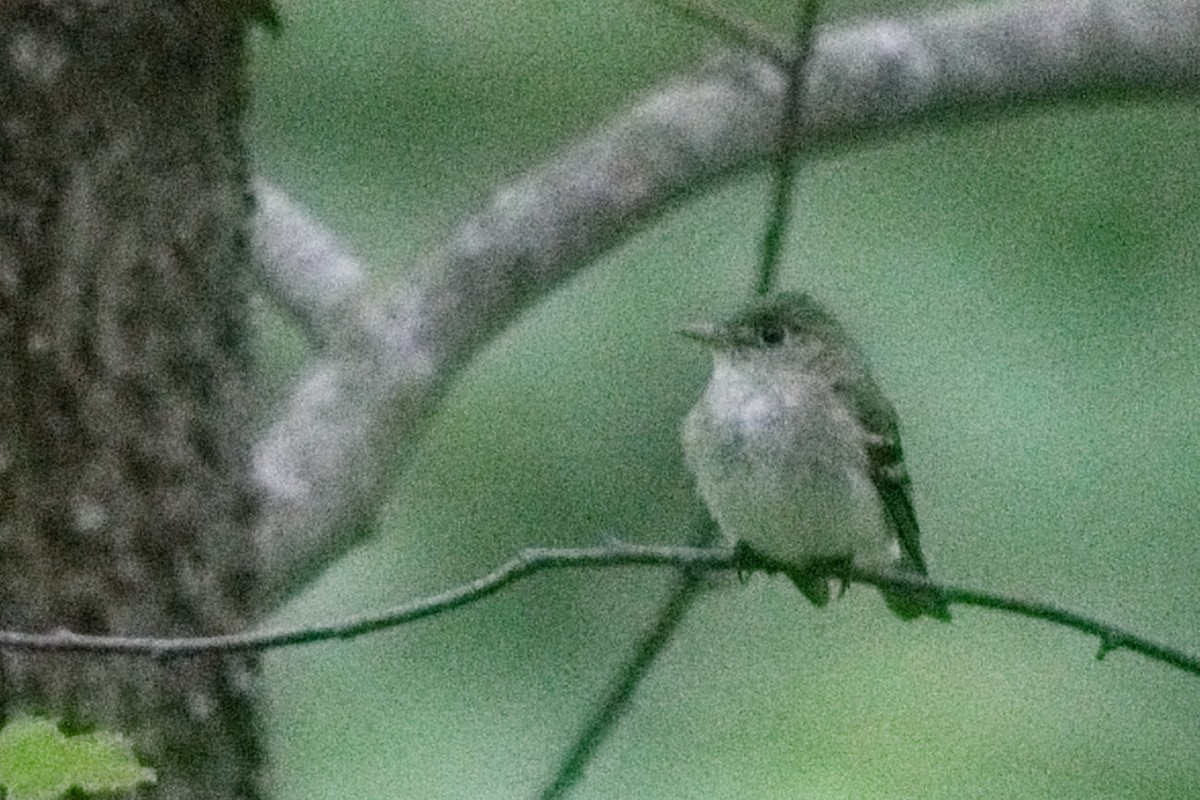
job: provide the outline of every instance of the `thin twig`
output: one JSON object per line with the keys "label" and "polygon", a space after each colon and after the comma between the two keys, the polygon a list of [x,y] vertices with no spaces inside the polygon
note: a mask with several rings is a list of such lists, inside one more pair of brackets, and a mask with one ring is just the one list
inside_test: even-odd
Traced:
{"label": "thin twig", "polygon": [[541,796],[542,800],[556,800],[563,797],[578,781],[587,765],[623,715],[642,680],[672,637],[696,598],[704,577],[696,572],[686,572],[679,577],[659,610],[655,624],[638,644],[632,656],[614,678],[602,702],[598,703],[592,716],[588,719],[576,741],[563,760],[552,783]]}
{"label": "thin twig", "polygon": [[881,589],[918,590],[934,590],[949,604],[967,605],[1009,612],[1071,628],[1100,638],[1100,645],[1096,654],[1097,660],[1103,660],[1108,653],[1120,649],[1126,649],[1200,676],[1200,658],[1177,648],[1162,644],[1095,618],[1045,602],[1020,598],[932,581],[919,577],[880,572],[851,566],[838,571],[840,577],[849,582],[869,584]]}
{"label": "thin twig", "polygon": [[[208,637],[172,638],[80,635],[63,629],[50,635],[0,630],[0,649],[66,652],[166,658],[259,651],[338,639],[349,639],[448,612],[483,599],[524,578],[543,570],[586,567],[663,566],[692,570],[783,571],[796,568],[781,563],[745,562],[734,549],[616,544],[592,548],[528,548],[492,572],[463,585],[438,594],[405,603],[385,611],[362,615],[326,625]],[[938,592],[948,603],[1000,610],[1061,625],[1100,638],[1099,659],[1118,649],[1126,649],[1200,676],[1200,658],[1089,616],[1047,603],[933,581],[919,577],[850,566],[834,566],[822,571],[822,575],[893,590]]]}
{"label": "thin twig", "polygon": [[819,0],[802,0],[798,10],[793,45],[796,53],[786,64],[787,83],[779,126],[777,150],[773,164],[774,188],[771,210],[764,236],[758,278],[755,289],[756,294],[764,295],[775,289],[785,233],[791,219],[796,171],[797,131],[803,118],[803,97],[808,64],[811,54],[817,15],[820,4]]}
{"label": "thin twig", "polygon": [[791,48],[774,33],[745,18],[701,0],[655,0],[661,5],[685,19],[706,28],[725,40],[735,43],[772,61],[782,69],[794,58]]}
{"label": "thin twig", "polygon": [[[659,606],[654,624],[637,644],[632,655],[613,678],[602,700],[594,706],[594,710],[560,764],[552,782],[541,795],[542,800],[555,800],[564,796],[578,781],[597,750],[607,739],[628,707],[638,686],[672,638],[705,583],[705,574],[696,570],[682,570],[671,586],[665,601]],[[710,547],[718,538],[717,526],[705,508],[698,507],[689,544],[698,547]]]}
{"label": "thin twig", "polygon": [[645,546],[618,544],[592,548],[528,548],[490,573],[455,588],[396,606],[388,610],[354,616],[331,624],[207,637],[173,638],[81,635],[65,630],[44,635],[0,630],[0,649],[52,651],[171,658],[217,653],[224,654],[266,650],[333,640],[350,639],[444,613],[481,600],[519,580],[546,569],[612,566],[650,565],[713,569],[732,566],[734,557],[729,549]]}

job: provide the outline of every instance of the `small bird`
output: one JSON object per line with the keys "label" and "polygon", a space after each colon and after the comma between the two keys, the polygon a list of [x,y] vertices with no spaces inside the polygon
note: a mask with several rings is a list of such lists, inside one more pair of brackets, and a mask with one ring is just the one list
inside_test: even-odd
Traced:
{"label": "small bird", "polygon": [[[804,293],[783,292],[758,299],[726,322],[691,325],[680,332],[712,349],[715,367],[704,393],[687,417],[682,431],[686,462],[695,476],[698,490],[725,537],[761,555],[799,567],[789,577],[817,607],[830,601],[831,579],[803,572],[823,564],[846,563],[927,575],[894,409],[875,382],[860,351],[836,319]],[[903,619],[925,615],[948,621],[947,603],[935,591],[884,591],[886,604]]]}

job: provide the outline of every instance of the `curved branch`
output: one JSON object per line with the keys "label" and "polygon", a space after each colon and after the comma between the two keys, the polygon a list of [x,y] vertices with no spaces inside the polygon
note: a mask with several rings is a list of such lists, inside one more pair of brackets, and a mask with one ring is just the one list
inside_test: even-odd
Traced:
{"label": "curved branch", "polygon": [[670,566],[685,568],[731,568],[734,564],[734,552],[730,549],[622,545],[590,548],[528,548],[490,573],[453,589],[403,604],[383,612],[364,614],[326,625],[208,637],[174,638],[104,636],[79,635],[63,629],[47,635],[0,630],[0,649],[69,652],[161,658],[175,658],[217,653],[253,652],[340,639],[350,639],[438,615],[482,600],[525,577],[547,569],[639,565]]}
{"label": "curved branch", "polygon": [[[303,377],[276,422],[256,447],[255,470],[266,509],[256,534],[270,606],[304,585],[338,555],[365,538],[398,452],[410,451],[450,380],[478,349],[513,319],[597,256],[694,192],[771,157],[785,80],[766,60],[733,57],[663,87],[587,139],[498,192],[482,210],[465,220],[444,247],[418,264],[409,281],[370,301],[360,293],[342,297],[316,327],[342,326]],[[921,125],[988,119],[1061,103],[1172,96],[1200,89],[1200,7],[1198,0],[1056,0],[1017,4],[973,6],[902,21],[879,21],[827,30],[814,43],[794,146],[800,155],[901,135]],[[264,202],[256,242],[283,224]],[[287,279],[310,281],[315,273],[299,267]],[[325,237],[321,246],[334,261],[342,256]],[[318,282],[313,314],[322,311]],[[302,303],[307,290],[291,293]]]}
{"label": "curved branch", "polygon": [[[664,566],[687,570],[787,571],[789,565],[769,562],[738,549],[615,544],[596,548],[527,548],[491,573],[445,592],[405,603],[384,612],[365,614],[327,625],[209,637],[169,638],[78,635],[64,630],[49,634],[0,631],[0,649],[49,651],[151,657],[160,659],[259,651],[339,639],[350,639],[449,612],[481,600],[522,579],[544,570],[589,567]],[[1098,619],[1046,603],[932,581],[924,578],[851,566],[825,566],[818,574],[884,589],[937,592],[949,603],[1001,610],[1071,628],[1100,638],[1099,660],[1118,648],[1130,650],[1199,676],[1200,659],[1177,648],[1167,646]]]}

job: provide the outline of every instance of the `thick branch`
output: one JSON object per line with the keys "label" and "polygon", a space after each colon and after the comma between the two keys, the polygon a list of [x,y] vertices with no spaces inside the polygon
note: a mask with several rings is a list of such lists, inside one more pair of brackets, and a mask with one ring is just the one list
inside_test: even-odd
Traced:
{"label": "thick branch", "polygon": [[257,271],[273,299],[295,319],[314,343],[325,344],[348,326],[348,321],[361,312],[365,274],[362,264],[342,248],[320,222],[295,204],[279,189],[261,178],[253,183],[258,225],[254,227],[252,244],[259,267]]}
{"label": "thick branch", "polygon": [[[490,573],[461,586],[378,613],[366,614],[328,625],[208,637],[170,638],[77,635],[67,630],[45,635],[0,630],[0,650],[31,650],[167,658],[264,651],[277,648],[340,639],[349,639],[446,613],[484,599],[528,576],[545,570],[584,567],[666,566],[689,570],[786,571],[787,564],[765,562],[759,557],[743,558],[739,549],[627,545],[611,545],[593,548],[528,548]],[[892,590],[934,590],[949,603],[1001,610],[1062,625],[1100,638],[1099,659],[1116,649],[1127,649],[1200,676],[1200,658],[1102,621],[1046,603],[932,581],[921,577],[848,566],[823,568],[821,575]]]}
{"label": "thick branch", "polygon": [[[387,484],[386,475],[398,452],[410,451],[450,379],[488,339],[589,261],[688,195],[770,157],[785,80],[765,60],[729,59],[657,91],[591,137],[499,191],[481,211],[465,220],[445,246],[419,264],[410,281],[369,302],[360,294],[322,293],[329,278],[298,253],[326,252],[332,276],[350,262],[320,230],[310,236],[320,245],[273,255],[279,278],[300,283],[288,294],[330,343],[301,380],[278,421],[257,446],[256,472],[267,506],[257,538],[271,602],[294,591],[363,537]],[[826,31],[815,41],[794,146],[800,154],[901,135],[924,124],[980,120],[1063,103],[1171,96],[1200,89],[1200,3],[1195,0],[1082,0],[977,6],[901,21],[874,22]],[[257,242],[301,236],[303,224],[277,219],[266,197],[258,221]]]}

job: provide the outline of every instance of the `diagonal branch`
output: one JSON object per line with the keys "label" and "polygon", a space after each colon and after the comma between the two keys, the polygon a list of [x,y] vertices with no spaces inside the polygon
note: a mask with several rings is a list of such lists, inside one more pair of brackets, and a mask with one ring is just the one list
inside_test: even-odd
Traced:
{"label": "diagonal branch", "polygon": [[365,283],[364,265],[342,249],[333,236],[321,223],[295,204],[279,189],[260,177],[253,181],[257,215],[252,244],[258,265],[256,272],[268,293],[296,322],[312,342],[318,345],[326,345],[348,326],[350,320],[361,314],[362,294]]}
{"label": "diagonal branch", "polygon": [[[706,575],[698,570],[682,569],[675,577],[663,602],[656,608],[653,623],[637,642],[631,654],[616,672],[599,701],[595,704],[556,769],[552,779],[540,795],[541,800],[553,800],[566,796],[582,777],[595,754],[613,732],[631,704],[637,689],[674,636],[690,609],[705,587],[711,584]],[[717,525],[705,508],[697,505],[689,541],[692,547],[712,547],[720,535]]]}
{"label": "diagonal branch", "polygon": [[732,13],[718,5],[704,0],[657,0],[657,4],[666,8],[684,19],[697,24],[718,35],[722,41],[757,54],[772,61],[782,69],[795,57],[790,43],[772,31],[764,29],[752,20]]}
{"label": "diagonal branch", "polygon": [[[496,193],[483,209],[465,220],[446,244],[407,273],[415,276],[372,299],[337,282],[324,300],[325,273],[298,254],[323,252],[333,265],[345,257],[324,233],[283,221],[261,188],[256,243],[309,236],[321,246],[275,255],[277,280],[298,282],[288,295],[325,344],[256,448],[256,475],[266,509],[256,535],[268,591],[263,610],[298,589],[366,535],[398,454],[411,451],[452,377],[492,336],[586,264],[682,200],[771,157],[784,87],[782,74],[764,59],[732,57],[666,85],[586,139]],[[1196,94],[1200,77],[1200,0],[1053,0],[1001,5],[976,5],[901,21],[876,21],[824,31],[815,41],[793,142],[797,153],[812,154],[900,136],[921,126],[977,121],[1070,103],[1090,103]]]}

